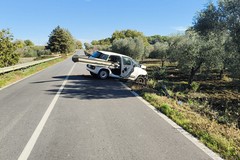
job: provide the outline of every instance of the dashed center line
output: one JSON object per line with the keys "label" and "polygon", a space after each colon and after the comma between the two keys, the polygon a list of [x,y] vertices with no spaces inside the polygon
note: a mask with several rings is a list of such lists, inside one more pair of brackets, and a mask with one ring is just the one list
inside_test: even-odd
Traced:
{"label": "dashed center line", "polygon": [[41,134],[42,130],[48,119],[57,101],[67,82],[69,78],[69,74],[70,76],[74,68],[76,63],[72,66],[72,67],[68,74],[67,73],[67,77],[65,78],[63,83],[56,94],[51,103],[47,109],[41,120],[36,128],[28,142],[25,147],[18,159],[19,160],[27,160],[34,146],[37,141],[40,134]]}

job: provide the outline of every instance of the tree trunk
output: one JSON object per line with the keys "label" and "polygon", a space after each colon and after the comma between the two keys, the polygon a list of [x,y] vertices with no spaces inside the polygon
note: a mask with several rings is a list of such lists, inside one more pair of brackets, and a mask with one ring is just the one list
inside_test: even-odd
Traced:
{"label": "tree trunk", "polygon": [[202,62],[200,62],[197,67],[192,67],[191,70],[190,77],[189,75],[188,82],[188,87],[191,88],[191,85],[193,81],[193,79],[196,73],[200,68],[202,64]]}
{"label": "tree trunk", "polygon": [[188,87],[191,88],[191,85],[195,74],[195,70],[194,67],[192,67],[190,75],[188,79]]}
{"label": "tree trunk", "polygon": [[224,71],[224,70],[225,69],[221,69],[219,76],[220,81],[223,77]]}
{"label": "tree trunk", "polygon": [[166,61],[162,60],[162,67],[164,67],[164,62]]}
{"label": "tree trunk", "polygon": [[223,77],[225,69],[225,66],[222,66],[224,67],[220,70],[219,79],[220,77],[220,81]]}

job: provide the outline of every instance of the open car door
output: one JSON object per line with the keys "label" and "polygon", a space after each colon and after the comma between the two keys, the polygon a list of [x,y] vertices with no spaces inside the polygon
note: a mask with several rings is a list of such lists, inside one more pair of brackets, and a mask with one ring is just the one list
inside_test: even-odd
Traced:
{"label": "open car door", "polygon": [[128,78],[134,70],[134,68],[133,63],[131,58],[127,57],[121,57],[123,58],[122,61],[121,73],[121,77],[126,78]]}

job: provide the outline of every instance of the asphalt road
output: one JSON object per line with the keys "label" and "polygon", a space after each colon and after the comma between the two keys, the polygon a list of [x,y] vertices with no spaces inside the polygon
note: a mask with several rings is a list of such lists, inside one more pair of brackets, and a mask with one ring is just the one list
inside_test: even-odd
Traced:
{"label": "asphalt road", "polygon": [[[78,63],[74,65],[70,58],[66,60],[26,79],[0,91],[0,160],[6,160],[27,159],[36,160],[59,160],[63,159],[78,160],[184,160],[202,160],[213,159],[200,149],[136,97],[120,83],[115,79],[101,80],[92,78],[85,68],[85,65]],[[36,127],[40,124],[40,129]],[[41,123],[45,118],[45,122]],[[39,133],[37,137],[35,133]],[[47,117],[45,112],[48,112]],[[26,147],[28,143],[30,146]]]}

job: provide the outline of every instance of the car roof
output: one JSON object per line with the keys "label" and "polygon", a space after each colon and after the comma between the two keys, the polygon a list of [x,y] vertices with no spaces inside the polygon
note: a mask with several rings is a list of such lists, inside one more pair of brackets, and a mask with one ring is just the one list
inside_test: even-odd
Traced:
{"label": "car roof", "polygon": [[[107,51],[97,51],[104,54],[112,55],[121,56],[128,57],[128,56],[118,53]],[[131,58],[130,56],[129,58]]]}

